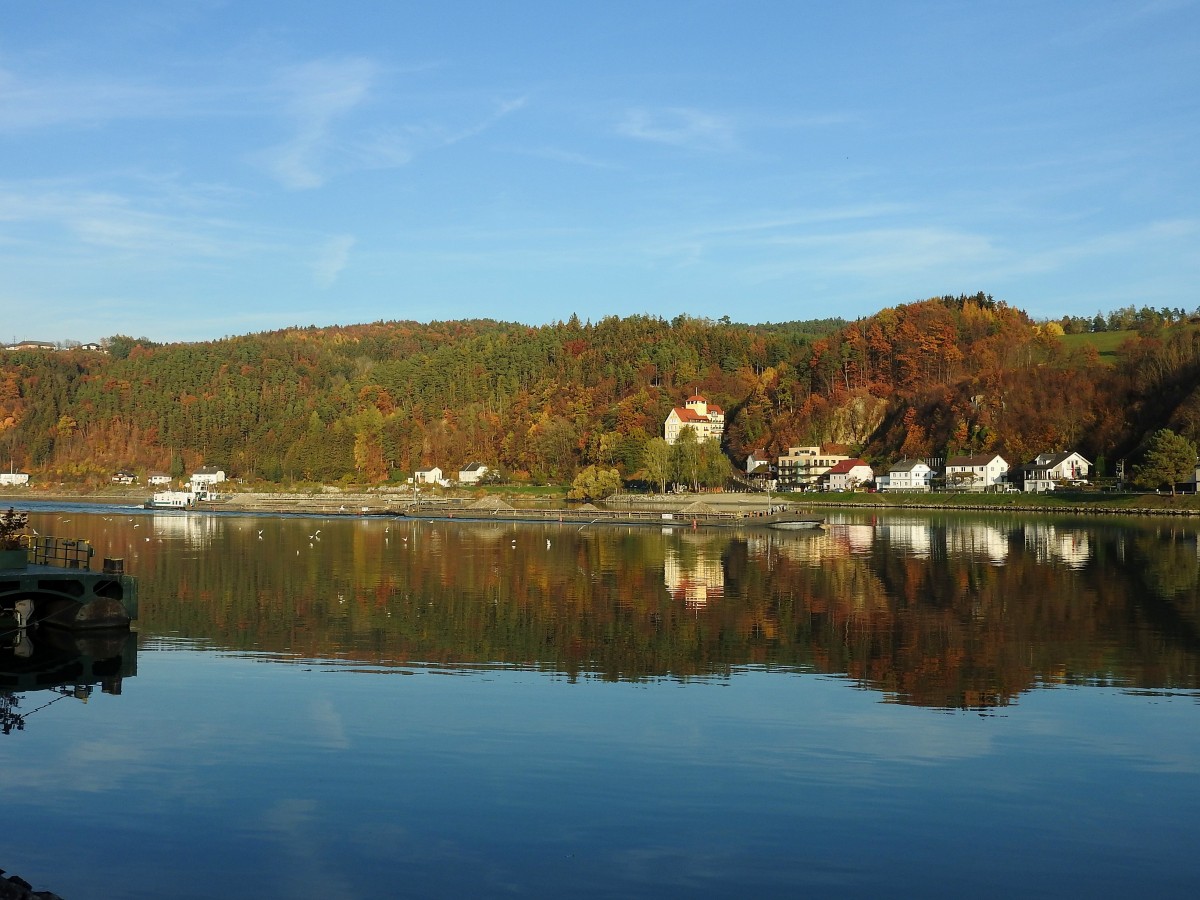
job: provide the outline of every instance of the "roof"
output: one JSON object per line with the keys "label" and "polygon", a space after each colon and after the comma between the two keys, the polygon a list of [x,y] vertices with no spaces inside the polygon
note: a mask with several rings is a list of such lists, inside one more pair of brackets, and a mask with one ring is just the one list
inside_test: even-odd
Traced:
{"label": "roof", "polygon": [[[1031,466],[1051,468],[1059,465],[1073,456],[1077,456],[1090,466],[1091,464],[1083,457],[1075,451],[1068,451],[1049,454],[1051,453],[1040,454]],[[1045,458],[1046,461],[1042,463],[1036,461]]]}
{"label": "roof", "polygon": [[196,470],[194,474],[217,474],[223,471],[221,468],[214,466],[205,466]]}
{"label": "roof", "polygon": [[688,398],[686,402],[690,403],[693,402],[707,402],[703,396],[697,394]]}
{"label": "roof", "polygon": [[689,408],[683,408],[675,407],[672,411],[682,422],[709,422],[708,416],[701,416],[693,410]]}
{"label": "roof", "polygon": [[472,462],[463,468],[461,471],[470,472],[478,471],[488,469],[485,464],[477,462]]}
{"label": "roof", "polygon": [[837,474],[849,474],[854,468],[861,467],[865,467],[869,469],[870,467],[863,459],[853,458],[840,461],[828,470],[828,474],[832,475]]}
{"label": "roof", "polygon": [[997,458],[1007,466],[1007,462],[998,454],[992,453],[990,454],[981,454],[970,456],[958,456],[949,458],[946,464],[947,468],[952,467],[985,467]]}
{"label": "roof", "polygon": [[912,472],[918,466],[923,466],[928,469],[930,467],[921,460],[905,460],[892,466],[889,471],[893,473],[898,472]]}

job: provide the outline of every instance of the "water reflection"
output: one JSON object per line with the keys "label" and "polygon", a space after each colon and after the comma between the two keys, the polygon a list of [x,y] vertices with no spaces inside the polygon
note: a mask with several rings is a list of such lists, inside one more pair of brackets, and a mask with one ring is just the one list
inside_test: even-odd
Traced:
{"label": "water reflection", "polygon": [[[0,725],[4,734],[24,730],[28,716],[53,703],[69,697],[86,703],[98,685],[102,693],[120,695],[123,679],[136,675],[136,636],[129,631],[74,633],[52,628],[41,628],[34,630],[21,629],[7,634],[4,645],[0,647]],[[35,709],[27,710],[32,698],[42,699],[36,692],[49,692],[57,696],[35,704]]]}
{"label": "water reflection", "polygon": [[1006,705],[1038,684],[1103,682],[1144,690],[1200,687],[1200,559],[1194,527],[1173,524],[1094,524],[1040,519],[896,515],[844,520],[816,533],[702,531],[340,519],[303,519],[181,515],[74,515],[74,534],[92,540],[100,554],[127,557],[127,570],[141,577],[143,634],[203,639],[216,647],[302,659],[342,659],[379,665],[516,666],[603,679],[726,677],[745,665],[839,674],[896,702],[944,708],[982,708]]}

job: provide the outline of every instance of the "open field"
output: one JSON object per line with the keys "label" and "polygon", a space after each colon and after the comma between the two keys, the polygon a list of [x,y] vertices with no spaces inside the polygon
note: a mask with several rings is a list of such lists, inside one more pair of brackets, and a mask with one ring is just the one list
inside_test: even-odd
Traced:
{"label": "open field", "polygon": [[1087,345],[1093,346],[1097,349],[1101,362],[1107,365],[1114,365],[1120,359],[1120,346],[1127,340],[1135,336],[1138,332],[1131,330],[1063,335],[1062,340],[1069,350]]}

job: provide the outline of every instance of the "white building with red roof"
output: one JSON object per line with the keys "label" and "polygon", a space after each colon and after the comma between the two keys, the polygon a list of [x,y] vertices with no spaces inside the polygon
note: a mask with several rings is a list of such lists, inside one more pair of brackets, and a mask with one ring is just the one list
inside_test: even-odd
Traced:
{"label": "white building with red roof", "polygon": [[668,444],[674,444],[681,430],[685,427],[691,427],[695,431],[697,439],[702,442],[711,438],[720,440],[723,434],[725,421],[724,412],[720,407],[709,403],[701,396],[695,395],[688,398],[684,407],[674,407],[667,417],[664,426],[664,437]]}
{"label": "white building with red roof", "polygon": [[874,476],[873,470],[864,460],[856,458],[841,460],[826,472],[826,489],[832,491],[852,490],[873,480]]}

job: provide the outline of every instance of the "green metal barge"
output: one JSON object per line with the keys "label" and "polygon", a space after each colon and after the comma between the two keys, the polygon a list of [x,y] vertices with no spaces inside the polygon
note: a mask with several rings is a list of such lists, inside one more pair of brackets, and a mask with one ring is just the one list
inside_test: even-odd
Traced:
{"label": "green metal barge", "polygon": [[38,624],[71,629],[128,628],[138,615],[137,583],[135,578],[124,573],[122,559],[105,559],[100,572],[92,569],[93,549],[88,542],[35,535],[21,551],[5,551],[0,558],[0,618],[21,630]]}

